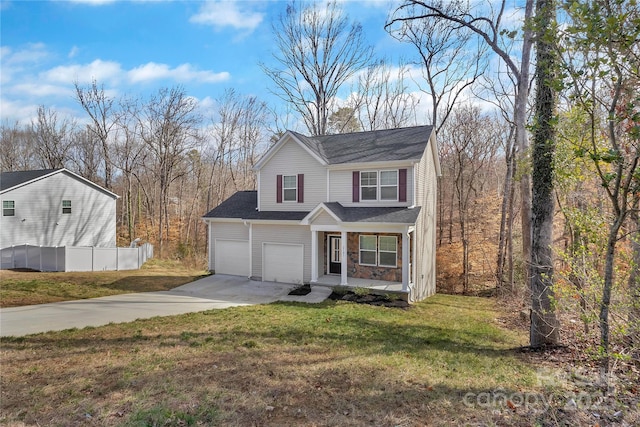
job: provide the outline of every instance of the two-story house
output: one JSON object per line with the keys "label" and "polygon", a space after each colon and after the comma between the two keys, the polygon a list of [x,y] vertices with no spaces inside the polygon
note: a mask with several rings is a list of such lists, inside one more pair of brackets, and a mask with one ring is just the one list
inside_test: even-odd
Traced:
{"label": "two-story house", "polygon": [[238,192],[203,217],[208,224],[209,269],[219,274],[241,275],[266,281],[293,283],[330,284],[390,289],[406,293],[410,301],[417,301],[435,293],[435,241],[437,176],[441,175],[433,126],[416,127],[311,137],[288,131],[265,154],[256,164],[258,190]]}
{"label": "two-story house", "polygon": [[119,196],[64,168],[0,173],[0,200],[2,204],[2,212],[0,216],[0,249],[15,245],[56,246],[81,246],[116,247],[116,201]]}

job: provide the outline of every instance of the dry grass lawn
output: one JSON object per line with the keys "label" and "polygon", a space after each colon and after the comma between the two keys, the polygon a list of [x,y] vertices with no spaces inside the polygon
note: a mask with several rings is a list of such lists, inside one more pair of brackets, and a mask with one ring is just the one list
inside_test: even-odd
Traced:
{"label": "dry grass lawn", "polygon": [[138,270],[91,272],[40,272],[0,270],[0,307],[11,307],[99,297],[118,294],[136,292],[147,292],[168,290],[200,278],[208,273],[203,270],[188,269],[178,262],[154,259],[147,262]]}
{"label": "dry grass lawn", "polygon": [[208,425],[242,426],[257,425],[361,426],[474,425],[497,422],[503,425],[531,425],[531,408],[514,412],[503,404],[490,409],[465,401],[465,395],[500,389],[513,394],[536,389],[534,367],[522,361],[515,348],[525,343],[521,334],[499,327],[493,299],[438,295],[405,310],[329,301],[316,305],[280,303],[145,320],[131,323],[0,340],[2,362],[0,423],[4,425],[122,425],[129,426]]}

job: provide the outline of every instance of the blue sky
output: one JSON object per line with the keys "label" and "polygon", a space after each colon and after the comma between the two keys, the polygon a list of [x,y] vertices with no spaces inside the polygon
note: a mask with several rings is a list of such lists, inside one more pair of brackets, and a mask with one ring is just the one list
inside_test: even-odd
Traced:
{"label": "blue sky", "polygon": [[[45,105],[63,114],[82,119],[83,115],[73,98],[73,81],[88,85],[95,78],[113,97],[147,95],[163,87],[182,85],[188,94],[197,98],[205,108],[226,89],[233,88],[240,94],[255,95],[273,105],[281,103],[267,88],[273,87],[258,65],[260,61],[270,63],[272,48],[271,24],[286,8],[286,1],[121,1],[99,0],[58,1],[0,0],[1,36],[1,61],[0,112],[3,121],[28,123],[35,116],[37,105]],[[393,3],[386,0],[373,1],[346,1],[340,2],[350,18],[362,22],[367,39],[377,57],[397,58],[412,55],[411,47],[394,41],[382,28]]]}

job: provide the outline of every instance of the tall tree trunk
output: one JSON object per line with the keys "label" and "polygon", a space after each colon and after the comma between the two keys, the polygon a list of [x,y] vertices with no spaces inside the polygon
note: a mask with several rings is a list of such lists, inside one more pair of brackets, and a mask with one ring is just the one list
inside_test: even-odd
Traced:
{"label": "tall tree trunk", "polygon": [[549,345],[556,345],[559,340],[559,325],[555,314],[553,284],[553,221],[555,202],[553,195],[553,161],[555,149],[555,112],[556,96],[553,87],[556,77],[556,62],[553,30],[555,29],[555,8],[553,0],[536,0],[536,33],[537,85],[535,105],[535,118],[532,179],[533,186],[532,203],[530,285],[532,302],[530,336],[530,344],[533,348]]}
{"label": "tall tree trunk", "polygon": [[511,150],[508,150],[506,159],[507,167],[503,190],[503,195],[501,207],[501,213],[499,237],[499,241],[497,255],[497,268],[496,272],[497,288],[503,288],[504,282],[506,256],[508,216],[509,214],[509,207],[513,202],[512,200],[513,194],[511,190],[514,173],[515,147],[511,146]]}
{"label": "tall tree trunk", "polygon": [[[520,73],[517,80],[517,87],[514,105],[515,138],[516,142],[517,155],[522,164],[527,160],[529,148],[526,126],[527,119],[526,115],[530,74],[530,60],[533,41],[533,35],[531,21],[533,16],[534,0],[526,0],[523,34],[522,58],[520,68]],[[521,174],[520,183],[521,205],[521,216],[523,259],[524,265],[528,266],[531,260],[532,235],[531,214],[532,203],[531,198],[531,184],[530,175],[525,172]],[[528,273],[528,268],[524,271]]]}
{"label": "tall tree trunk", "polygon": [[633,231],[631,237],[632,262],[632,266],[628,284],[631,301],[631,306],[629,316],[629,330],[630,340],[632,344],[633,350],[636,354],[640,353],[640,262],[640,216],[638,210],[638,201],[630,213],[630,217],[631,227]]}

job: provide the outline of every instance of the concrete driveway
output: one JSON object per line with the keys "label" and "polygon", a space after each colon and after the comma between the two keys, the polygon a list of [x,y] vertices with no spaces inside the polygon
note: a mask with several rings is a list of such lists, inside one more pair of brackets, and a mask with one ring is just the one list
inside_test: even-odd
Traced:
{"label": "concrete driveway", "polygon": [[91,326],[100,326],[112,323],[118,323],[159,316],[166,316],[246,305],[265,304],[281,300],[286,301],[319,302],[326,298],[325,291],[313,292],[306,297],[291,297],[286,294],[296,285],[268,282],[252,281],[244,277],[221,275],[212,275],[173,289],[169,291],[127,294],[82,300],[0,309],[0,336],[21,336],[30,334]]}

